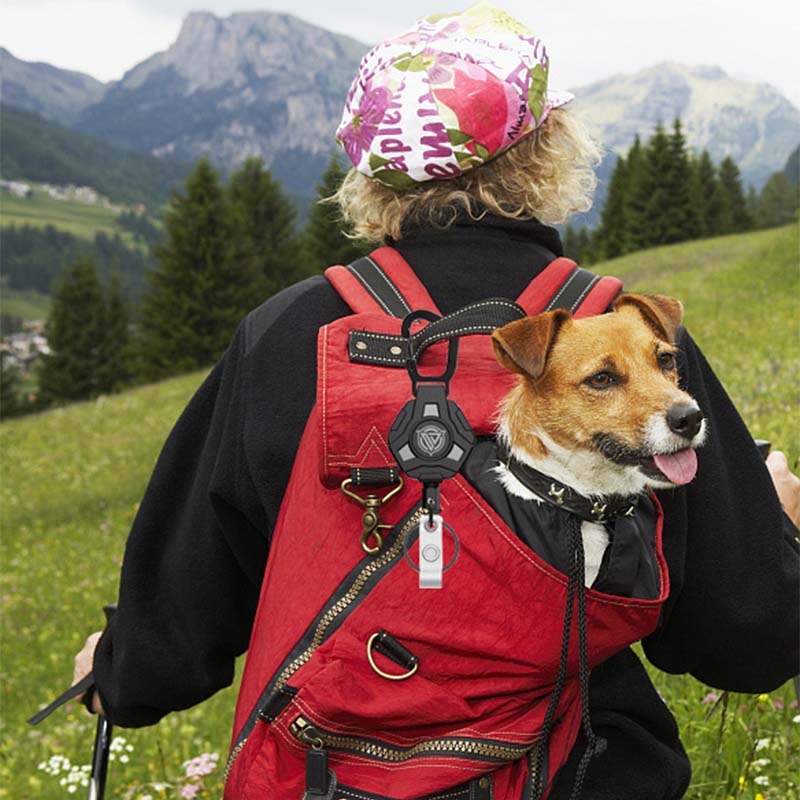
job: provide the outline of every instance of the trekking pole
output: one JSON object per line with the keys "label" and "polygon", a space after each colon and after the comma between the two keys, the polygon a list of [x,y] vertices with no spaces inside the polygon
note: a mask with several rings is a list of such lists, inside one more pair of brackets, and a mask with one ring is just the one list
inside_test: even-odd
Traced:
{"label": "trekking pole", "polygon": [[[113,733],[113,725],[103,714],[99,714],[97,724],[93,751],[92,764],[89,785],[88,800],[104,800],[111,741]],[[108,623],[116,610],[116,604],[108,604],[103,608]]]}
{"label": "trekking pole", "polygon": [[88,800],[104,800],[108,763],[113,730],[111,722],[103,715],[98,715],[98,719],[92,761],[92,767],[89,784]]}
{"label": "trekking pole", "polygon": [[[113,728],[112,723],[101,713],[98,717],[94,746],[89,784],[88,800],[104,800],[105,790]],[[94,678],[91,672],[73,685],[47,706],[28,720],[29,724],[36,725],[58,708],[72,698],[91,689],[94,685]],[[116,610],[116,604],[108,604],[103,609],[108,623]]]}

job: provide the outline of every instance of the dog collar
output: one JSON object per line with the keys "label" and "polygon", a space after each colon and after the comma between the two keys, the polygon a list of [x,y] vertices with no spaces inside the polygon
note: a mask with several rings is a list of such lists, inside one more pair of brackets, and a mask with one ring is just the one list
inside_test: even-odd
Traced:
{"label": "dog collar", "polygon": [[603,523],[617,516],[633,516],[639,501],[638,495],[623,496],[618,494],[599,498],[588,497],[579,493],[570,487],[537,470],[513,457],[507,450],[501,450],[499,454],[502,462],[515,478],[527,488],[545,502],[574,514],[587,521],[598,523]]}

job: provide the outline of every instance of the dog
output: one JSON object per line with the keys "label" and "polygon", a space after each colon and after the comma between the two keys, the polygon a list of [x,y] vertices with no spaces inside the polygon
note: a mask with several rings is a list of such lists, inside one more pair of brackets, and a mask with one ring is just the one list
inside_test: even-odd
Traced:
{"label": "dog", "polygon": [[[681,302],[668,296],[623,294],[615,301],[612,313],[576,320],[566,311],[558,310],[518,320],[496,330],[492,336],[495,355],[502,366],[519,374],[518,384],[505,398],[499,415],[498,438],[513,458],[588,498],[602,500],[688,484],[697,471],[696,449],[704,443],[708,428],[698,403],[679,386],[675,338],[684,314]],[[585,553],[585,583],[589,587],[596,578],[610,536],[603,525],[583,520],[581,530]],[[543,499],[521,483],[504,463],[495,470],[507,494],[543,503]]]}

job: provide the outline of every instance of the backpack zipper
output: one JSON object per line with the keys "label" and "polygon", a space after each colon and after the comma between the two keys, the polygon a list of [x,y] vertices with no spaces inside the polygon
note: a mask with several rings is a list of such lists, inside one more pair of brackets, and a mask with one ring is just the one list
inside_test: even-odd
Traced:
{"label": "backpack zipper", "polygon": [[290,725],[290,731],[295,738],[315,749],[329,749],[346,751],[377,760],[398,763],[422,756],[448,755],[463,758],[469,758],[491,761],[507,762],[514,761],[524,756],[538,745],[538,739],[530,744],[517,744],[492,740],[483,740],[455,737],[443,737],[426,740],[410,746],[401,746],[370,739],[333,733],[320,728],[303,716],[298,716]]}
{"label": "backpack zipper", "polygon": [[222,782],[226,783],[233,765],[244,747],[260,715],[260,712],[302,666],[309,661],[315,651],[325,640],[326,634],[332,624],[343,612],[347,610],[363,591],[370,577],[402,554],[406,539],[424,514],[424,510],[420,508],[415,511],[403,526],[390,546],[379,555],[369,560],[353,580],[348,590],[326,610],[317,623],[310,642],[304,650],[279,672],[268,696],[259,702],[239,735],[239,739],[231,751],[228,758]]}

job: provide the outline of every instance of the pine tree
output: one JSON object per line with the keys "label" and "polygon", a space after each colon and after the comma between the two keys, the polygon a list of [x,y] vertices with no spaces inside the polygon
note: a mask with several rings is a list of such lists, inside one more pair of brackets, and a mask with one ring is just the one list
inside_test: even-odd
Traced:
{"label": "pine tree", "polygon": [[296,280],[304,272],[295,231],[296,212],[279,183],[273,179],[260,158],[248,158],[231,178],[226,191],[228,201],[234,257],[258,290],[249,304],[252,307]]}
{"label": "pine tree", "polygon": [[614,258],[625,253],[628,242],[628,237],[626,211],[626,198],[628,190],[628,171],[625,157],[619,157],[617,161],[609,183],[609,190],[602,210],[600,227],[597,232],[597,241],[602,251],[604,258]]}
{"label": "pine tree", "polygon": [[252,267],[233,257],[232,236],[226,200],[216,172],[204,157],[196,165],[186,182],[185,192],[173,195],[164,218],[166,241],[154,251],[157,263],[155,269],[147,274],[147,290],[143,299],[140,361],[144,379],[154,379],[210,365],[223,353],[238,322],[258,300]]}
{"label": "pine tree", "polygon": [[91,257],[85,256],[76,260],[65,276],[59,281],[54,295],[50,313],[45,326],[45,333],[51,353],[42,356],[39,378],[40,397],[44,403],[56,403],[90,398],[100,393],[99,378],[102,357],[104,312],[102,295],[94,262]]}
{"label": "pine tree", "polygon": [[641,143],[640,137],[637,135],[627,157],[628,183],[625,208],[626,228],[626,242],[624,252],[633,252],[649,246],[652,242],[649,219],[649,202],[655,186],[653,173],[650,168],[649,148]]}
{"label": "pine tree", "polygon": [[759,197],[758,193],[753,185],[749,183],[746,198],[746,204],[749,216],[753,222],[754,226],[758,227],[759,205]]}
{"label": "pine tree", "polygon": [[12,365],[4,353],[0,353],[0,420],[15,416],[21,412],[23,406],[20,396],[20,387],[19,372],[16,366]]}
{"label": "pine tree", "polygon": [[758,205],[757,222],[759,228],[768,228],[788,224],[796,220],[798,207],[800,203],[798,196],[798,188],[792,186],[785,172],[776,172],[768,180],[761,192]]}
{"label": "pine tree", "polygon": [[330,202],[323,202],[335,194],[339,188],[346,174],[339,161],[337,155],[333,155],[317,188],[317,201],[312,205],[307,223],[302,233],[302,245],[305,256],[304,262],[311,271],[317,272],[335,264],[347,264],[369,252],[369,247],[362,241],[348,238],[343,231],[343,224],[336,206]]}
{"label": "pine tree", "polygon": [[739,169],[729,155],[721,163],[719,169],[720,222],[719,233],[726,233],[746,231],[752,227],[752,220],[748,212],[746,203],[742,188]]}
{"label": "pine tree", "polygon": [[694,165],[694,181],[695,193],[698,201],[699,219],[699,237],[711,237],[718,234],[720,223],[720,191],[715,169],[709,153],[704,149]]}
{"label": "pine tree", "polygon": [[664,228],[663,243],[677,242],[695,238],[700,234],[700,214],[696,196],[693,190],[692,173],[680,120],[676,118],[673,125],[673,132],[669,137],[667,153],[668,157],[665,171],[662,178],[666,196],[662,212],[664,216]]}
{"label": "pine tree", "polygon": [[646,218],[647,246],[663,244],[670,242],[670,231],[669,209],[671,201],[670,188],[667,183],[667,178],[670,168],[672,155],[669,138],[660,123],[648,143],[645,162],[651,188],[651,192],[645,204]]}
{"label": "pine tree", "polygon": [[115,392],[131,381],[129,318],[128,308],[123,299],[121,288],[121,279],[118,272],[114,272],[111,276],[104,306],[104,332],[101,348],[99,375],[99,387],[102,392]]}

